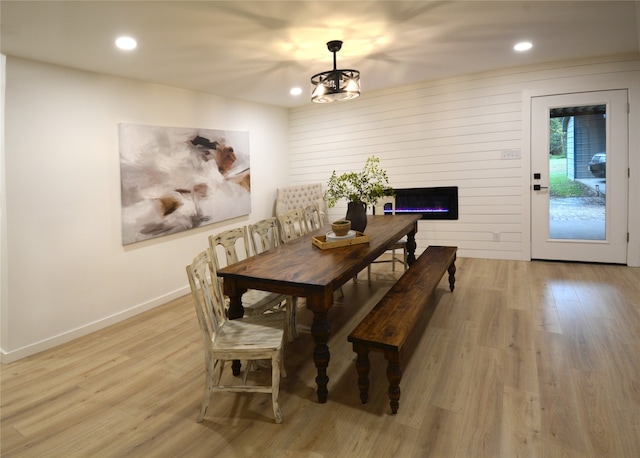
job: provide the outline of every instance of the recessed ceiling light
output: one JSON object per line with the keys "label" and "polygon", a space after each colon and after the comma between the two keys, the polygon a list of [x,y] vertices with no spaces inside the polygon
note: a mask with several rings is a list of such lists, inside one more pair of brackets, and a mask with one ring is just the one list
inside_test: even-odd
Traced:
{"label": "recessed ceiling light", "polygon": [[124,50],[131,50],[136,48],[137,44],[136,40],[130,37],[124,36],[117,38],[115,43],[118,48]]}
{"label": "recessed ceiling light", "polygon": [[300,95],[302,93],[302,89],[299,87],[295,87],[290,90],[290,94],[296,96]]}
{"label": "recessed ceiling light", "polygon": [[531,42],[520,42],[515,45],[513,49],[520,52],[526,51],[532,48],[532,46],[533,46]]}

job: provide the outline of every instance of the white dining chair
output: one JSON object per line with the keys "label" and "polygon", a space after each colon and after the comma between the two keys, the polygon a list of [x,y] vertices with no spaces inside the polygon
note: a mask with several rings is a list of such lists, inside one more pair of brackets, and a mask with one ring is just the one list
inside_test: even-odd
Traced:
{"label": "white dining chair", "polygon": [[[272,406],[275,422],[280,424],[283,420],[278,401],[281,375],[286,377],[282,356],[285,321],[284,313],[280,312],[256,316],[248,316],[233,320],[227,319],[223,298],[216,277],[216,272],[208,250],[195,257],[192,263],[186,267],[187,274],[202,335],[205,360],[206,376],[198,422],[203,420],[209,405],[212,392],[249,392],[270,393],[272,398]],[[247,385],[248,375],[257,360],[271,360],[271,385]],[[246,360],[241,384],[220,384],[226,363],[235,360]]]}
{"label": "white dining chair", "polygon": [[[407,241],[405,236],[403,238],[393,243],[387,247],[387,251],[391,251],[391,258],[387,259],[381,257],[371,263],[392,262],[392,271],[395,272],[395,263],[398,262],[402,263],[405,271],[408,269],[407,256]],[[385,209],[390,210],[390,214],[395,215],[396,206],[395,208],[396,201],[394,196],[385,196],[377,199],[376,203],[374,205],[374,215],[385,215]],[[368,282],[371,283],[371,265],[369,265],[367,269],[368,278]],[[402,250],[402,258],[398,258],[396,255],[396,250]]]}
{"label": "white dining chair", "polygon": [[323,226],[323,222],[321,214],[316,203],[311,203],[300,209],[303,222],[306,228],[306,232],[312,232],[319,229]]}
{"label": "white dining chair", "polygon": [[[254,255],[258,254],[281,245],[277,219],[276,217],[272,217],[247,225],[247,233]],[[288,339],[291,341],[298,337],[297,328],[297,297],[286,296],[286,301],[287,325]]]}
{"label": "white dining chair", "polygon": [[[250,252],[246,227],[238,227],[209,236],[209,249],[214,267],[217,270],[224,266],[231,265],[250,256]],[[290,296],[254,289],[249,289],[242,296],[242,303],[246,315],[258,315],[277,310],[283,310],[287,313],[288,322],[294,325],[287,329],[288,339],[293,340],[297,335],[293,313],[293,304]],[[221,288],[222,286],[222,278],[218,278]],[[224,257],[220,252],[224,252]]]}
{"label": "white dining chair", "polygon": [[247,232],[253,254],[258,254],[281,244],[281,240],[277,217],[270,217],[251,224],[247,225]]}
{"label": "white dining chair", "polygon": [[293,240],[305,234],[306,232],[306,228],[300,215],[298,208],[277,216],[280,227],[280,233],[282,242],[285,242]]}

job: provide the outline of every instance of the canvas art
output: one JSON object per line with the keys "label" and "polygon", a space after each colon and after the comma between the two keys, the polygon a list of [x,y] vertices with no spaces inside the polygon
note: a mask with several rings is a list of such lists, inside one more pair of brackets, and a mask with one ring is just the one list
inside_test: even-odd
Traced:
{"label": "canvas art", "polygon": [[150,126],[129,124],[119,124],[119,135],[121,182],[122,232],[124,245],[156,237],[179,232],[248,214],[251,210],[249,136],[248,132]]}

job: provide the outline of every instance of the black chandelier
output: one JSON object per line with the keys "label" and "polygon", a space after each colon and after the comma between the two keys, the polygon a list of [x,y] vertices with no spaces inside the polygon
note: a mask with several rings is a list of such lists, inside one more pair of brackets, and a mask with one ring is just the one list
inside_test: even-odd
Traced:
{"label": "black chandelier", "polygon": [[326,103],[354,99],[360,95],[360,71],[349,69],[336,69],[336,54],[341,48],[343,41],[335,40],[327,43],[328,50],[333,53],[333,70],[322,72],[311,77],[312,88],[311,101],[317,103]]}

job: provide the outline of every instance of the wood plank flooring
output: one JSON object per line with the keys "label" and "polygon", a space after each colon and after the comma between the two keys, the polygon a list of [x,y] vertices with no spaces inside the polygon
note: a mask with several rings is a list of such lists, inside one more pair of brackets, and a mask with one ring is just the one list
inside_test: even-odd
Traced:
{"label": "wood plank flooring", "polygon": [[[387,394],[386,365],[383,356],[373,352],[369,405],[360,405],[354,354],[345,337],[389,288],[396,277],[385,264],[373,265],[373,285],[367,284],[365,271],[357,283],[348,282],[329,315],[332,322],[329,401],[321,406],[316,400],[310,328],[312,315],[300,303],[298,340],[286,345],[285,360],[288,377],[281,382],[280,400],[285,423],[274,424],[269,395],[224,393],[214,395],[204,422],[196,423],[204,382],[204,364],[200,333],[189,295],[83,338],[0,368],[1,456],[10,457],[400,457],[640,457],[640,269],[609,265],[464,259],[457,259],[456,290],[450,294],[445,276],[424,319],[423,332],[412,335],[414,350],[405,357],[399,413],[391,417]],[[267,370],[252,377],[268,377]]]}

